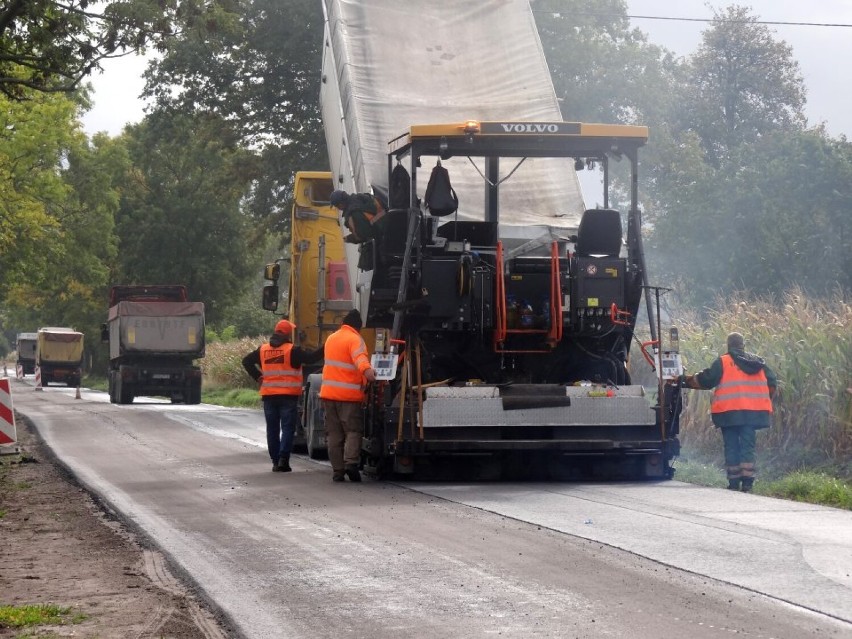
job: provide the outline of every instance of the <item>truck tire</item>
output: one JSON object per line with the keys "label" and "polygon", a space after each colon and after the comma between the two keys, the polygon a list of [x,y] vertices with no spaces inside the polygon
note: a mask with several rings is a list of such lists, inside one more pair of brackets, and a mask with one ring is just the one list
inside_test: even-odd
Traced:
{"label": "truck tire", "polygon": [[132,403],[134,398],[131,385],[122,383],[122,380],[117,375],[116,386],[116,393],[118,404],[128,404]]}
{"label": "truck tire", "polygon": [[304,418],[305,422],[304,426],[307,452],[309,457],[316,460],[327,458],[328,450],[325,444],[323,419],[324,415],[316,386],[309,380],[306,390],[307,396],[306,408]]}
{"label": "truck tire", "polygon": [[185,404],[192,404],[196,405],[201,403],[201,378],[191,381],[190,383],[185,398]]}
{"label": "truck tire", "polygon": [[114,404],[117,403],[117,398],[115,386],[115,376],[112,371],[108,371],[108,392],[110,403]]}

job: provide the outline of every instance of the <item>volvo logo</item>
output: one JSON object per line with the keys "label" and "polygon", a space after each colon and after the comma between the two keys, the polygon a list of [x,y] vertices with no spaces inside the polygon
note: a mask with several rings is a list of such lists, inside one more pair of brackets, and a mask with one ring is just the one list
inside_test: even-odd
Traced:
{"label": "volvo logo", "polygon": [[527,134],[538,135],[552,135],[556,134],[567,135],[576,135],[580,134],[580,124],[571,122],[491,122],[481,124],[481,133],[493,135],[523,135]]}
{"label": "volvo logo", "polygon": [[501,123],[501,126],[504,132],[509,133],[557,133],[559,130],[559,125],[554,123]]}

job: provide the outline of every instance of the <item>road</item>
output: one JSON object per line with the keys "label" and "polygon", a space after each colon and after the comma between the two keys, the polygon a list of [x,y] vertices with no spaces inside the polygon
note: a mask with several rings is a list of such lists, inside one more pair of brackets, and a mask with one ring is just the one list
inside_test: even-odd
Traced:
{"label": "road", "polygon": [[12,383],[15,410],[28,417],[57,456],[89,488],[160,547],[177,573],[192,583],[230,619],[239,638],[442,637],[741,637],[757,638],[852,637],[852,513],[669,481],[660,483],[410,484],[395,482],[332,483],[328,464],[296,456],[293,473],[270,473],[261,411],[204,406],[185,406],[141,398],[126,406],[109,404],[106,393],[51,387],[35,393],[29,379]]}

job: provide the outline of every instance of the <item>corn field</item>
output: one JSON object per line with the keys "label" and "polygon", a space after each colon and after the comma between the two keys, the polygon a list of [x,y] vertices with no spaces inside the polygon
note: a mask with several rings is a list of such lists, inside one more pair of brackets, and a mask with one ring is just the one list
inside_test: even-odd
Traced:
{"label": "corn field", "polygon": [[241,363],[243,357],[267,341],[269,336],[252,338],[243,338],[225,341],[217,341],[207,344],[205,357],[200,361],[205,385],[229,388],[249,388],[256,389],[257,386],[245,371]]}
{"label": "corn field", "polygon": [[[831,468],[848,478],[852,473],[852,349],[849,342],[852,329],[852,307],[839,294],[830,299],[810,299],[800,291],[792,291],[779,301],[749,299],[737,297],[721,302],[706,321],[679,321],[681,351],[688,373],[695,373],[709,366],[716,357],[726,351],[726,335],[733,331],[744,334],[746,350],[761,356],[778,376],[779,388],[774,403],[775,411],[770,429],[758,431],[758,464],[780,472],[802,469]],[[681,438],[684,450],[713,460],[721,460],[721,437],[712,424],[709,414],[711,391],[686,391],[686,405],[681,421]]]}

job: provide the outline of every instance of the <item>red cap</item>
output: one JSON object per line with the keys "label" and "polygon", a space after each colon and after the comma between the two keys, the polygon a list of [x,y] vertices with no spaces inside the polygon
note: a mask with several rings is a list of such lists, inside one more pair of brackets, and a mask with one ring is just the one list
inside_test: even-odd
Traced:
{"label": "red cap", "polygon": [[277,323],[275,327],[274,332],[286,335],[291,335],[296,327],[293,323],[286,319],[282,319]]}

